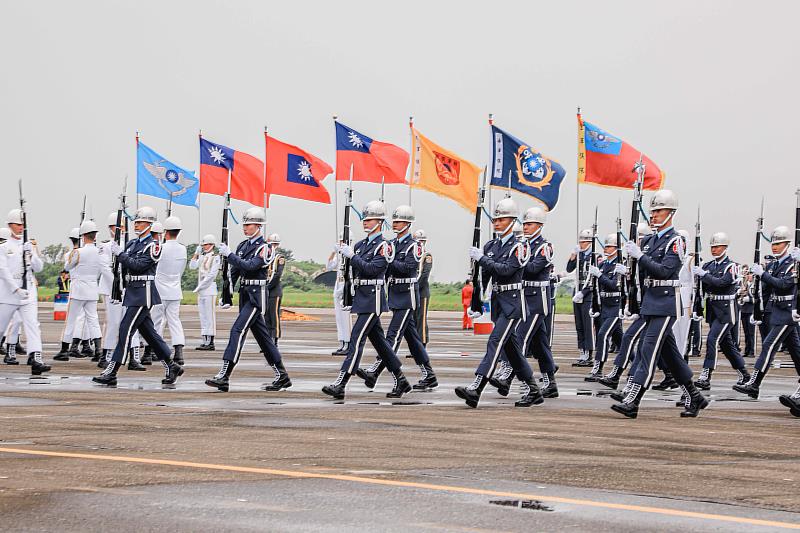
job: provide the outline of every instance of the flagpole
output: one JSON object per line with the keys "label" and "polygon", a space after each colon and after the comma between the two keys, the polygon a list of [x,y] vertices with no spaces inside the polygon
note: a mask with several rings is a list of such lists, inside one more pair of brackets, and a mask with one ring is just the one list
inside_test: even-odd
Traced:
{"label": "flagpole", "polygon": [[[338,180],[339,182],[338,172],[334,172],[334,217],[335,221],[334,225],[335,233],[335,237],[334,242],[338,244],[338,238],[339,233],[338,228]],[[337,115],[333,115],[334,127],[337,120]],[[335,163],[337,170],[339,164]],[[338,150],[336,150],[336,151],[338,155]],[[335,134],[336,136],[336,129]]]}
{"label": "flagpole", "polygon": [[[137,177],[136,184],[137,182],[136,193],[136,208],[138,212],[139,207],[139,203],[138,182],[138,167],[137,169],[137,174],[136,172]],[[137,129],[136,134],[136,138],[137,160],[137,168],[138,166],[138,156],[139,136],[139,132]]]}
{"label": "flagpole", "polygon": [[[493,189],[492,184],[492,180],[494,176],[495,163],[497,162],[493,158],[493,162],[492,166],[493,170],[493,175],[489,177],[488,196],[489,194],[489,210],[491,211],[493,208],[492,198],[493,196],[492,191]],[[492,127],[494,123],[494,117],[493,113],[488,113],[488,122],[490,126],[490,133]],[[494,154],[494,139],[492,144],[493,148],[493,153],[492,157],[496,159],[496,154]],[[501,174],[502,172],[502,164],[501,166]]]}
{"label": "flagpole", "polygon": [[267,152],[268,140],[268,129],[266,125],[264,127],[265,153],[264,162],[263,182],[264,192],[263,207],[266,213],[268,200],[267,185],[267,164],[268,156]]}
{"label": "flagpole", "polygon": [[[202,220],[200,210],[200,201],[201,197],[198,186],[197,204],[198,220],[198,247],[202,241],[202,233],[201,222]],[[202,131],[200,128],[198,131],[198,137],[200,141],[202,138]],[[198,172],[198,181],[200,180],[199,171]]]}
{"label": "flagpole", "polygon": [[[578,166],[576,172],[576,237],[580,235],[580,178],[579,174],[580,164],[580,144],[581,140],[579,137],[578,143],[578,158],[577,162]],[[579,135],[580,137],[580,131],[581,109],[579,105],[577,108],[577,114],[579,122]]]}
{"label": "flagpole", "polygon": [[410,168],[408,188],[408,205],[411,206],[412,204],[411,196],[412,194],[412,185],[416,166],[417,156],[414,150],[414,145],[413,122],[414,117],[409,115],[409,129],[411,145],[411,159],[412,157]]}

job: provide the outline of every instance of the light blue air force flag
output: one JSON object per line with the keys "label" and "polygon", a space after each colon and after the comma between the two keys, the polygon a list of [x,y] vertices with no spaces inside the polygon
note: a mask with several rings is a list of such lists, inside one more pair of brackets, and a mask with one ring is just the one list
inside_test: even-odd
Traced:
{"label": "light blue air force flag", "polygon": [[140,141],[137,145],[137,193],[167,199],[172,198],[173,203],[187,206],[198,207],[199,181],[195,176],[194,172],[186,170],[167,160]]}

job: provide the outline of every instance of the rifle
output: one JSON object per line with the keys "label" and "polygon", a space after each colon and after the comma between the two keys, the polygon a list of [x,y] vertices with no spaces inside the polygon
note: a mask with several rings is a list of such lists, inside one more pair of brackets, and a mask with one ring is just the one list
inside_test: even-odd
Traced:
{"label": "rifle", "polygon": [[[25,210],[25,201],[22,190],[22,180],[19,178],[19,200],[23,229],[23,245],[28,242],[28,235],[27,216]],[[23,249],[22,256],[22,269],[21,290],[27,290],[28,286],[27,273],[28,268],[26,252]]]}
{"label": "rifle", "polygon": [[[470,305],[470,311],[477,313],[483,313],[483,291],[481,285],[482,284],[478,262],[472,260],[470,270],[470,277],[472,281],[473,289]],[[482,183],[479,189],[477,205],[475,213],[473,238],[472,245],[480,249],[481,243],[481,220],[486,190],[486,168],[484,168]]]}
{"label": "rifle", "polygon": [[[111,301],[118,304],[122,301],[125,284],[122,266],[117,256],[113,256],[111,268],[113,275]],[[125,216],[126,202],[127,176],[125,176],[121,195],[119,196],[120,202],[116,217],[114,237],[114,240],[118,245],[122,239],[122,234],[123,222],[125,225],[125,237],[127,245],[127,216]]]}
{"label": "rifle", "polygon": [[[640,213],[640,205],[642,197],[642,190],[646,166],[643,161],[642,154],[634,167],[632,171],[637,173],[637,178],[634,184],[634,193],[632,203],[629,233],[629,240],[636,243],[638,239],[638,228]],[[626,280],[628,297],[627,298],[627,307],[630,314],[639,314],[640,310],[638,281],[636,273],[637,267],[637,260],[630,255],[627,259],[627,269]],[[620,303],[624,311],[625,301],[621,299]]]}
{"label": "rifle", "polygon": [[86,195],[84,195],[83,198],[82,211],[81,209],[80,217],[79,226],[84,222],[86,215]]}
{"label": "rifle", "polygon": [[[347,308],[352,307],[353,301],[353,290],[350,263],[350,258],[342,257],[343,294],[342,297],[342,307]],[[349,183],[345,193],[345,208],[343,222],[342,240],[343,244],[349,245],[351,240],[350,233],[350,213],[352,206],[352,196],[353,192],[352,188],[353,170],[352,164],[350,170]]]}
{"label": "rifle", "polygon": [[[760,324],[763,320],[763,304],[761,292],[761,283],[760,276],[753,275],[752,287],[753,309],[753,321]],[[760,253],[762,235],[764,218],[764,200],[762,196],[760,216],[757,219],[757,227],[754,251],[754,264],[760,264],[761,260],[761,251]]]}
{"label": "rifle", "polygon": [[[221,307],[227,308],[233,305],[233,285],[230,272],[230,266],[226,257],[221,257],[222,285],[222,290],[220,302]],[[230,186],[224,198],[224,205],[222,219],[221,242],[227,245],[229,240],[228,231],[228,219],[230,204]]]}
{"label": "rifle", "polygon": [[[800,302],[800,261],[795,261],[795,297],[793,303],[793,318],[797,319],[798,305]],[[797,189],[795,193],[797,198],[796,202],[795,223],[795,233],[794,246],[796,247],[800,246],[800,189]]]}
{"label": "rifle", "polygon": [[[616,238],[617,254],[615,258],[615,264],[622,264],[622,229],[621,208],[618,201],[618,215],[616,219]],[[627,298],[627,288],[623,280],[622,275],[617,275],[617,285],[620,291],[621,295],[620,301],[623,306]]]}
{"label": "rifle", "polygon": [[[693,308],[692,312],[694,320],[700,320],[704,315],[701,278],[697,275],[695,282]],[[695,266],[702,267],[702,259],[700,254],[701,250],[701,234],[700,209],[698,205],[697,220],[695,226],[695,233],[694,256]]]}
{"label": "rifle", "polygon": [[[601,305],[598,288],[598,278],[594,276],[591,276],[591,292],[592,296],[591,311],[592,316],[599,316],[601,311]],[[595,216],[592,228],[592,234],[591,253],[588,264],[597,267],[596,245],[597,237],[597,222],[598,210],[596,206],[595,211]]]}

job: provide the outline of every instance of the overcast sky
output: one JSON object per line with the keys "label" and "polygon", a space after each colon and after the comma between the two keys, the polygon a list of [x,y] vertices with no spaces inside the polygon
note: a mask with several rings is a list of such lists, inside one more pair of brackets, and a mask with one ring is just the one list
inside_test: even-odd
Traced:
{"label": "overcast sky", "polygon": [[[145,143],[183,167],[198,170],[198,129],[211,140],[263,158],[263,127],[280,139],[300,146],[335,164],[333,116],[374,138],[409,148],[408,115],[426,136],[482,166],[492,159],[487,113],[494,113],[497,124],[563,164],[568,174],[545,232],[555,245],[559,270],[575,242],[576,106],[581,105],[585,118],[646,152],[667,174],[666,186],[677,192],[681,205],[676,225],[691,229],[698,204],[702,206],[704,241],[721,229],[731,234],[733,259],[751,261],[753,234],[761,195],[766,197],[766,226],[794,225],[795,190],[800,184],[797,164],[800,33],[796,30],[800,7],[797,2],[658,2],[482,2],[449,1],[361,2],[192,1],[4,2],[0,31],[3,59],[0,89],[0,153],[3,214],[16,205],[16,179],[24,178],[32,234],[45,244],[63,242],[69,229],[77,224],[84,193],[98,222],[115,209],[123,176],[129,174],[131,191],[135,186],[135,132],[139,130]],[[418,225],[427,231],[436,261],[435,280],[458,281],[466,273],[473,215],[449,201],[415,189],[413,196]],[[273,196],[267,231],[276,231],[299,258],[326,259],[335,236],[333,207]],[[612,232],[619,198],[627,221],[630,192],[581,186],[582,225],[589,225],[595,203],[600,207],[600,234]],[[221,199],[202,195],[200,233],[219,233]],[[183,243],[196,242],[198,216],[194,208],[176,208],[185,225]],[[378,195],[378,185],[357,184],[353,201],[360,206]],[[405,186],[388,186],[388,209],[408,199]],[[164,201],[142,196],[138,202],[164,210]],[[523,210],[535,201],[516,195]],[[248,206],[234,202],[237,215]],[[333,176],[323,183],[332,191]]]}

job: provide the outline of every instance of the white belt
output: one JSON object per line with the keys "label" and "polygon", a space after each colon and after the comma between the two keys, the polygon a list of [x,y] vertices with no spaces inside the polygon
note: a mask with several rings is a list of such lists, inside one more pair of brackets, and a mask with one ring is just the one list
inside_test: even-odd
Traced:
{"label": "white belt", "polygon": [[648,278],[644,280],[644,286],[649,288],[650,287],[679,287],[681,284],[680,280],[657,280]]}
{"label": "white belt", "polygon": [[410,284],[418,282],[417,278],[389,278],[388,283],[391,284]]}
{"label": "white belt", "polygon": [[771,300],[776,301],[791,301],[796,297],[793,295],[787,295],[781,296],[773,295],[772,297],[771,295]]}
{"label": "white belt", "polygon": [[523,280],[522,282],[522,286],[525,287],[547,287],[550,285],[550,281],[527,281]]}
{"label": "white belt", "polygon": [[264,286],[268,284],[267,280],[255,280],[246,279],[242,280],[242,285],[251,286]]}
{"label": "white belt", "polygon": [[599,294],[601,298],[610,298],[619,297],[621,296],[621,292],[600,292]]}
{"label": "white belt", "polygon": [[135,276],[129,275],[127,278],[128,281],[153,281],[155,280],[155,276]]}
{"label": "white belt", "polygon": [[493,292],[505,292],[510,291],[517,290],[522,288],[522,283],[515,283],[511,284],[493,284]]}
{"label": "white belt", "polygon": [[718,295],[708,294],[710,295],[706,295],[707,299],[711,301],[730,301],[736,299],[736,295]]}
{"label": "white belt", "polygon": [[384,285],[385,281],[384,279],[353,279],[353,286],[375,286]]}

